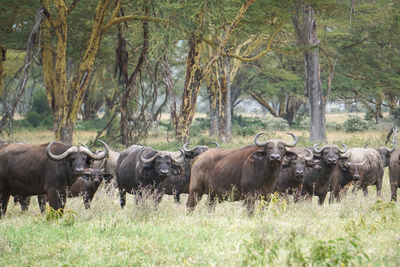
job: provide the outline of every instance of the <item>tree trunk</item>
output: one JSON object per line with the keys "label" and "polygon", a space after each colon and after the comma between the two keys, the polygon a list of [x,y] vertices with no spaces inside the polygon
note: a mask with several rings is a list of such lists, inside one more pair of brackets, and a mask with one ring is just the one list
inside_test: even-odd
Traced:
{"label": "tree trunk", "polygon": [[0,46],[0,99],[2,99],[3,91],[3,86],[6,72],[5,71],[5,66],[6,56],[7,48]]}
{"label": "tree trunk", "polygon": [[284,118],[288,123],[291,128],[295,116],[300,108],[302,106],[303,102],[302,100],[294,96],[287,96],[286,109]]}
{"label": "tree trunk", "polygon": [[231,125],[231,106],[230,95],[231,91],[230,72],[229,68],[230,60],[228,57],[224,58],[219,58],[218,63],[219,76],[220,80],[219,85],[220,85],[219,92],[219,113],[218,111],[219,119],[219,129],[218,133],[219,139],[222,143],[227,143],[232,140]]}
{"label": "tree trunk", "polygon": [[318,47],[319,43],[317,36],[317,28],[314,11],[311,6],[306,6],[305,1],[301,0],[297,6],[296,13],[292,18],[296,34],[300,42],[305,48],[304,54],[305,64],[305,94],[308,98],[309,102],[309,110],[311,123],[310,124],[310,142],[322,142],[326,140],[326,132],[325,109],[320,76],[319,55]]}
{"label": "tree trunk", "polygon": [[219,125],[218,116],[218,111],[219,107],[218,102],[218,85],[216,75],[213,70],[206,76],[205,80],[209,99],[210,117],[210,121],[209,136],[214,138],[217,137]]}
{"label": "tree trunk", "polygon": [[198,94],[202,77],[200,66],[200,38],[193,33],[189,41],[189,51],[186,63],[186,74],[184,87],[184,91],[182,95],[182,103],[180,109],[180,114],[177,119],[175,127],[176,136],[177,140],[185,142],[189,142],[190,128],[194,115],[195,114]]}

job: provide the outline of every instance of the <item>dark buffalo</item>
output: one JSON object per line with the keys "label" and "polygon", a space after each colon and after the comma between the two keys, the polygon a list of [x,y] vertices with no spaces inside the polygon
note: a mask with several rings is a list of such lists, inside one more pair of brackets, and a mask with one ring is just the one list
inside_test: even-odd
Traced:
{"label": "dark buffalo", "polygon": [[268,197],[271,192],[275,189],[277,179],[279,175],[282,161],[286,157],[295,157],[295,153],[287,150],[286,147],[292,147],[296,145],[297,141],[297,137],[293,134],[288,132],[293,138],[294,142],[290,144],[280,140],[269,140],[265,142],[261,142],[259,138],[263,133],[258,133],[255,137],[255,145],[249,145],[245,147],[237,149],[212,149],[205,152],[197,157],[192,164],[189,191],[189,197],[187,203],[188,210],[193,210],[197,203],[201,198],[204,193],[209,195],[208,202],[212,208],[216,198],[222,200],[229,197],[235,201],[244,199],[249,214],[252,214],[254,207],[254,201],[259,197]]}
{"label": "dark buffalo", "polygon": [[381,156],[375,149],[371,148],[353,148],[348,150],[344,156],[343,163],[341,167],[344,171],[348,171],[354,180],[358,180],[355,186],[355,190],[362,189],[365,196],[369,195],[368,194],[368,186],[372,185],[376,185],[377,193],[378,196],[381,196],[381,192],[383,179],[384,169]]}
{"label": "dark buffalo", "polygon": [[390,157],[389,172],[389,177],[391,188],[391,200],[393,201],[397,201],[397,188],[400,187],[400,150],[397,150],[392,153],[391,159]]}
{"label": "dark buffalo", "polygon": [[117,183],[120,193],[120,202],[122,209],[126,203],[126,191],[132,194],[141,193],[142,189],[148,188],[152,191],[164,180],[172,175],[179,175],[182,171],[182,164],[184,159],[184,155],[182,151],[180,157],[175,157],[171,155],[171,152],[161,151],[157,151],[149,147],[145,147],[134,145],[121,153],[117,165]]}
{"label": "dark buffalo", "polygon": [[5,214],[10,195],[20,195],[24,197],[34,195],[39,195],[46,194],[48,200],[52,208],[57,209],[64,208],[66,197],[66,187],[72,185],[85,169],[91,167],[93,161],[102,159],[106,157],[108,153],[108,146],[102,142],[105,147],[105,151],[101,153],[96,154],[84,147],[76,147],[53,141],[52,143],[39,145],[23,144],[11,144],[0,150],[0,196],[1,214]]}
{"label": "dark buffalo", "polygon": [[316,168],[306,173],[303,185],[302,194],[308,196],[310,199],[313,194],[319,197],[319,204],[323,204],[330,187],[331,180],[331,176],[342,154],[347,151],[346,145],[343,145],[344,148],[342,149],[335,145],[326,145],[320,149],[318,147],[316,143],[313,147],[314,160],[319,160],[319,165],[321,168]]}
{"label": "dark buffalo", "polygon": [[360,165],[364,163],[350,163],[350,165],[347,163],[347,158],[344,157],[340,159],[333,172],[331,178],[330,194],[329,203],[333,203],[333,202],[335,198],[338,202],[340,200],[341,196],[341,194],[344,194],[344,188],[348,185],[359,180],[359,175],[352,176],[351,171],[350,173],[349,167],[351,164],[351,168],[358,170],[359,166]]}
{"label": "dark buffalo", "polygon": [[88,169],[68,188],[67,193],[67,197],[75,197],[82,196],[84,201],[84,205],[86,209],[90,209],[90,204],[97,190],[103,179],[107,181],[112,179],[112,174],[104,173],[104,169],[99,170],[97,169]]}
{"label": "dark buffalo", "polygon": [[318,163],[313,161],[313,154],[311,150],[302,148],[291,148],[290,151],[294,153],[294,157],[285,157],[281,167],[281,171],[279,175],[275,190],[277,192],[282,193],[295,194],[295,201],[297,201],[300,195],[304,180],[305,173],[315,168],[320,168]]}
{"label": "dark buffalo", "polygon": [[[390,149],[386,147],[382,147],[376,148],[376,150],[379,154],[382,160],[383,166],[384,168],[388,166],[389,166],[390,162],[391,153],[392,153],[395,151],[396,147],[396,143],[394,140],[393,144],[393,148],[391,149]],[[368,142],[364,147],[365,148],[367,148],[369,144]]]}
{"label": "dark buffalo", "polygon": [[[209,147],[204,145],[200,145],[193,148],[190,148],[187,146],[191,143],[186,143],[183,147],[184,154],[185,156],[183,164],[183,172],[179,175],[172,175],[166,179],[157,186],[157,190],[166,194],[170,195],[174,195],[174,201],[179,204],[180,201],[180,194],[185,193],[189,193],[189,187],[191,164],[193,159],[209,149]],[[218,144],[214,142],[213,143],[218,149]]]}

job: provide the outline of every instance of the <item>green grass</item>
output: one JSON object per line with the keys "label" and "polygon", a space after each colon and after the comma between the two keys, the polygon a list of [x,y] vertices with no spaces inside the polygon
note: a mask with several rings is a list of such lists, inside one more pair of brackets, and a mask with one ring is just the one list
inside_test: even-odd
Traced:
{"label": "green grass", "polygon": [[248,217],[241,202],[225,202],[217,205],[215,211],[210,213],[206,207],[204,198],[193,213],[187,214],[185,207],[185,195],[181,205],[174,204],[171,196],[166,196],[157,209],[149,199],[136,207],[133,197],[129,195],[126,209],[120,209],[117,193],[110,196],[102,189],[96,194],[90,210],[84,210],[82,198],[67,199],[66,213],[61,219],[47,219],[46,215],[41,215],[35,197],[28,212],[21,212],[19,207],[10,202],[6,217],[0,221],[0,266],[42,265],[49,266],[80,265],[104,265],[108,266],[133,265],[161,265],[165,266],[184,265],[206,266],[213,265],[225,266],[298,265],[336,266],[342,264],[347,265],[396,266],[400,260],[400,208],[398,204],[389,202],[389,191],[388,178],[386,173],[382,200],[376,198],[374,189],[370,186],[370,197],[363,197],[360,191],[357,195],[348,194],[342,202],[319,206],[316,201],[295,203],[276,198],[268,204],[262,201],[257,203],[255,217]]}
{"label": "green grass", "polygon": [[[374,187],[369,188],[369,197],[363,197],[360,191],[356,196],[350,193],[339,203],[318,205],[315,197],[312,203],[306,202],[295,203],[275,197],[269,204],[263,201],[257,202],[255,217],[248,217],[241,202],[221,202],[212,213],[208,212],[204,197],[193,213],[188,214],[185,207],[187,195],[181,196],[182,204],[176,206],[171,196],[166,196],[156,209],[150,199],[136,207],[133,197],[129,195],[125,209],[120,209],[118,192],[108,196],[102,188],[95,196],[90,210],[85,209],[81,198],[68,199],[64,216],[59,219],[40,214],[36,198],[34,196],[28,212],[23,212],[10,201],[7,214],[0,222],[0,266],[78,266],[123,266],[211,266],[349,266],[398,266],[400,259],[400,204],[389,202],[390,194],[387,170],[384,177],[383,198],[377,199]],[[361,133],[349,133],[330,131],[327,136],[331,143],[345,143],[349,146],[361,146],[368,140],[371,147],[381,146],[385,132],[369,131]],[[51,133],[43,131],[15,132],[15,140],[36,143],[51,141]],[[180,147],[177,142],[164,143],[162,134],[158,133],[155,138],[151,138],[145,143],[159,149],[174,149]],[[253,136],[235,137],[235,142],[222,147],[239,147],[253,142]],[[87,141],[94,137],[95,132],[78,131],[73,142]],[[300,138],[299,146],[309,146],[306,131],[294,131]],[[268,132],[268,138],[292,139],[282,132]]]}

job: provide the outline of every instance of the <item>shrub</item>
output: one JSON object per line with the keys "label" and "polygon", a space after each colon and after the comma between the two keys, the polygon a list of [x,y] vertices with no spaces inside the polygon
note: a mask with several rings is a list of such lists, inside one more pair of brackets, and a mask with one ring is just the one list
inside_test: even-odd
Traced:
{"label": "shrub", "polygon": [[348,132],[355,132],[364,131],[368,129],[369,125],[370,124],[366,121],[362,119],[357,116],[351,116],[345,121],[344,126],[345,130]]}
{"label": "shrub", "polygon": [[277,117],[273,117],[271,118],[266,120],[266,125],[269,130],[285,130],[289,129],[289,127],[288,123],[285,119]]}
{"label": "shrub", "polygon": [[45,127],[47,128],[52,127],[53,123],[51,110],[49,106],[46,94],[44,90],[38,90],[34,92],[32,100],[32,104],[31,108],[27,113],[25,119],[27,123],[31,126],[35,128],[39,126]]}
{"label": "shrub", "polygon": [[42,120],[41,115],[40,115],[35,111],[31,110],[26,114],[25,118],[27,122],[28,122],[30,126],[35,127],[35,128],[38,127]]}

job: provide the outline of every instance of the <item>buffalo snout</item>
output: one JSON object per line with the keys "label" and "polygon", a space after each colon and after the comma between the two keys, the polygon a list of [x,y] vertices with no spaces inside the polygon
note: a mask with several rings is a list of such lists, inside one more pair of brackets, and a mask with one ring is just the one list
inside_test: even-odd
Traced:
{"label": "buffalo snout", "polygon": [[168,176],[170,173],[171,172],[167,169],[164,169],[160,170],[160,175],[164,176]]}
{"label": "buffalo snout", "polygon": [[327,161],[329,165],[335,165],[337,163],[337,159],[335,158],[328,158]]}
{"label": "buffalo snout", "polygon": [[271,154],[270,156],[270,160],[273,161],[280,161],[281,157],[279,154]]}
{"label": "buffalo snout", "polygon": [[302,170],[298,170],[295,172],[295,176],[298,177],[304,177],[304,171]]}

